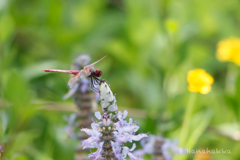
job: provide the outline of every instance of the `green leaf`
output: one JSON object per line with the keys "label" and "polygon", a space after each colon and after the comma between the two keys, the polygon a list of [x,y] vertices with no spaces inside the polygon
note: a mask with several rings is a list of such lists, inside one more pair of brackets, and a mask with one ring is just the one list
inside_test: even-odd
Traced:
{"label": "green leaf", "polygon": [[194,147],[197,142],[199,138],[203,133],[206,129],[209,124],[211,119],[213,115],[212,111],[210,110],[206,110],[208,111],[203,111],[199,113],[196,114],[193,118],[192,123],[193,121],[192,125],[194,126],[194,130],[192,131],[191,132],[189,139],[188,139],[186,147],[191,149],[192,148]]}
{"label": "green leaf", "polygon": [[19,155],[17,154],[13,156],[14,157],[10,159],[12,160],[29,160],[29,158],[23,155]]}
{"label": "green leaf", "polygon": [[15,105],[13,106],[20,106],[22,107],[27,105],[28,103],[29,105],[30,97],[31,97],[29,92],[28,90],[27,83],[26,85],[25,81],[18,71],[14,70],[12,71],[10,71],[10,75],[7,81],[7,83],[5,87],[4,86],[5,93],[7,100],[11,103]]}
{"label": "green leaf", "polygon": [[6,150],[7,152],[6,151],[7,156],[12,155],[19,152],[24,151],[33,141],[38,135],[38,132],[33,130],[29,131],[25,131],[15,134],[17,133],[11,134],[11,138],[8,143],[8,149]]}
{"label": "green leaf", "polygon": [[238,74],[238,77],[236,83],[236,95],[235,99],[237,100],[237,105],[235,106],[235,110],[237,117],[239,123],[240,121],[240,74]]}
{"label": "green leaf", "polygon": [[225,99],[228,105],[233,112],[237,119],[239,120],[240,116],[239,118],[240,115],[238,113],[239,107],[238,106],[238,102],[235,98],[235,97],[229,95],[225,95]]}
{"label": "green leaf", "polygon": [[[157,130],[157,126],[156,128],[157,124],[157,120],[152,118],[151,115],[148,115],[146,119],[146,121],[145,125],[146,123],[145,130],[153,134],[155,134]],[[149,125],[150,124],[152,125]],[[156,127],[153,127],[154,126]]]}

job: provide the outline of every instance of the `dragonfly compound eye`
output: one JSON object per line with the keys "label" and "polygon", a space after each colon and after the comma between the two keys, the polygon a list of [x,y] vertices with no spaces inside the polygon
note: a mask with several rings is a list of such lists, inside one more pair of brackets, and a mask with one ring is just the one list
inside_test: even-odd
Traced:
{"label": "dragonfly compound eye", "polygon": [[98,75],[99,78],[102,74],[102,71],[100,71]]}
{"label": "dragonfly compound eye", "polygon": [[99,77],[102,75],[102,71],[98,69],[96,71],[96,76]]}

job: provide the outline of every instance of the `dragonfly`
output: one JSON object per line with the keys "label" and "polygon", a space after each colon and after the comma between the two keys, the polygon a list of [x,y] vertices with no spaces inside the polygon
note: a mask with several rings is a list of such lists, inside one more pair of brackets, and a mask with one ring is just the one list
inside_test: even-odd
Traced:
{"label": "dragonfly", "polygon": [[75,75],[69,79],[71,80],[68,81],[68,85],[71,90],[77,83],[80,79],[84,79],[85,78],[90,77],[91,81],[91,86],[94,91],[98,91],[98,89],[93,85],[98,85],[102,82],[105,81],[98,78],[102,75],[102,71],[99,69],[95,69],[95,67],[94,65],[105,58],[107,56],[105,56],[103,57],[97,61],[89,65],[85,66],[84,67],[83,69],[79,70],[68,70],[50,69],[46,69],[42,71],[49,72],[60,72],[67,73]]}

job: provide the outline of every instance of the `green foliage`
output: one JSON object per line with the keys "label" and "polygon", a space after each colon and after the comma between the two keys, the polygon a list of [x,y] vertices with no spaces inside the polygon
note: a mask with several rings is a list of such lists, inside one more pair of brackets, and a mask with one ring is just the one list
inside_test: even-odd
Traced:
{"label": "green foliage", "polygon": [[[68,91],[67,84],[70,75],[53,73],[49,74],[42,72],[43,69],[53,68],[64,69],[70,69],[73,60],[78,54],[87,53],[91,55],[93,62],[105,55],[109,55],[96,66],[103,71],[102,78],[107,80],[113,92],[117,94],[119,110],[123,106],[128,108],[145,110],[147,114],[143,117],[130,112],[135,120],[139,117],[140,125],[140,132],[150,132],[156,134],[163,134],[166,138],[179,137],[180,129],[182,124],[184,112],[188,101],[188,85],[186,79],[188,71],[195,68],[203,68],[214,77],[215,81],[209,94],[205,95],[199,95],[195,103],[191,120],[190,136],[188,138],[187,146],[194,149],[205,148],[217,149],[215,148],[231,149],[232,155],[213,155],[213,159],[223,160],[227,159],[232,160],[240,159],[238,142],[222,134],[230,127],[234,132],[238,128],[232,126],[233,123],[240,127],[240,67],[230,63],[220,63],[215,56],[217,41],[231,36],[240,37],[239,23],[240,19],[239,1],[235,0],[230,1],[184,0],[180,1],[164,0],[124,0],[114,1],[78,0],[66,1],[30,0],[23,1],[15,0],[1,0],[0,5],[0,132],[0,144],[5,143],[6,147],[3,156],[8,159],[21,160],[41,159],[48,160],[56,159],[60,160],[73,159],[74,149],[79,142],[72,140],[66,140],[66,135],[62,128],[67,123],[63,121],[62,116],[70,113],[58,111],[52,111],[41,109],[46,101],[63,103],[62,95]],[[223,125],[228,125],[215,132],[208,128],[217,128]]]}

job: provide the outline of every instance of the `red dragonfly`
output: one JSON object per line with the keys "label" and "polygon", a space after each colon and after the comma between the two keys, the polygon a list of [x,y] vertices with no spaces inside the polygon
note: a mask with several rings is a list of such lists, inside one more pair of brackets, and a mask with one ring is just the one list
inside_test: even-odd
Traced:
{"label": "red dragonfly", "polygon": [[78,71],[79,70],[68,70],[50,69],[46,69],[42,71],[49,72],[62,72],[67,73],[75,75],[69,79],[68,84],[70,88],[71,90],[77,82],[81,79],[88,77],[92,78],[91,79],[91,85],[93,90],[98,91],[98,89],[94,87],[95,81],[98,85],[99,84],[104,80],[97,79],[102,75],[102,71],[98,69],[95,70],[95,69],[94,65],[106,57],[106,56],[103,57],[97,61],[91,64],[86,66],[82,69]]}

